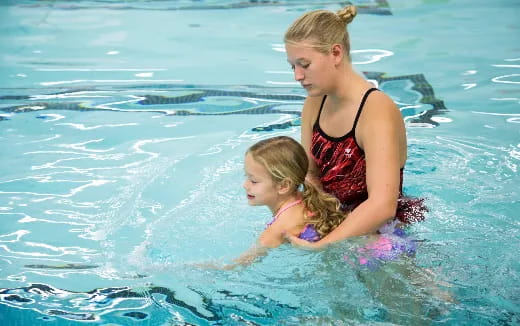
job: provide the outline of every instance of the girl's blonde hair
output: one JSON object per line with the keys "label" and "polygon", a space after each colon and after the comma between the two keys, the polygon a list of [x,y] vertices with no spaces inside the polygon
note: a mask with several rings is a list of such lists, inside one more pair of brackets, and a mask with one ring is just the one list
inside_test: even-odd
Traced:
{"label": "girl's blonde hair", "polygon": [[265,139],[258,142],[249,148],[245,155],[250,154],[255,161],[263,165],[271,176],[273,182],[278,184],[284,181],[289,181],[293,192],[296,192],[301,185],[303,185],[302,197],[306,208],[304,215],[306,222],[314,224],[316,230],[322,237],[328,234],[344,220],[345,216],[345,212],[341,211],[339,200],[333,196],[317,189],[315,186],[305,180],[308,169],[308,158],[303,148],[300,143],[290,137],[284,136],[278,136]]}
{"label": "girl's blonde hair", "polygon": [[284,42],[288,44],[298,44],[302,42],[309,42],[310,46],[320,52],[325,54],[329,54],[333,44],[341,44],[345,52],[345,56],[350,59],[350,44],[349,35],[346,26],[353,20],[357,13],[356,7],[352,5],[348,5],[335,13],[327,10],[318,10],[307,12],[294,21],[285,34],[284,38]]}

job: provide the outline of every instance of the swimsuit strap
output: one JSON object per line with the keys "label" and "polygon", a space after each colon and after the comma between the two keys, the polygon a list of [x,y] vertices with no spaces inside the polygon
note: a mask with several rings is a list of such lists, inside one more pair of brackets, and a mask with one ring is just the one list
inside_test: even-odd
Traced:
{"label": "swimsuit strap", "polygon": [[321,114],[325,101],[327,97],[327,95],[324,95],[323,99],[321,103],[317,118],[316,119],[314,125],[319,125],[319,121]]}
{"label": "swimsuit strap", "polygon": [[374,91],[379,90],[376,88],[370,88],[370,89],[366,91],[363,97],[357,112],[353,125],[351,133],[352,132],[355,136],[355,129],[357,125],[358,120],[363,109],[365,103],[367,99],[369,94]]}
{"label": "swimsuit strap", "polygon": [[290,208],[301,203],[304,200],[300,199],[293,202],[287,204],[279,209],[275,216],[274,215],[273,221],[277,219],[279,215],[280,215],[285,211]]}

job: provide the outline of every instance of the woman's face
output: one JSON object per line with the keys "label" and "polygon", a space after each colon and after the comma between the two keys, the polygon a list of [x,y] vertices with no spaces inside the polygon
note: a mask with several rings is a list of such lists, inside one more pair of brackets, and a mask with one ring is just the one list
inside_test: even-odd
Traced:
{"label": "woman's face", "polygon": [[330,87],[330,82],[333,76],[334,60],[332,54],[324,54],[312,48],[307,43],[291,44],[287,44],[286,42],[285,47],[287,55],[287,60],[294,72],[294,77],[296,81],[298,81],[307,92],[309,96],[317,96],[325,94]]}

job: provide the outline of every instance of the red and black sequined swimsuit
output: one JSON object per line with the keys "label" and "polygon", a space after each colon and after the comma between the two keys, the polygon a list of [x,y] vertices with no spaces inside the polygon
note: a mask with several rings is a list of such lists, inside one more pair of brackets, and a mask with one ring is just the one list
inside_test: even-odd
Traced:
{"label": "red and black sequined swimsuit", "polygon": [[[352,130],[341,137],[332,137],[328,135],[320,128],[319,121],[326,97],[323,98],[316,121],[313,127],[311,146],[311,152],[320,174],[319,176],[324,190],[336,196],[346,210],[352,210],[368,198],[366,179],[366,164],[364,152],[357,143],[355,137],[355,129],[364,105],[370,93],[378,89],[372,87],[364,94],[353,124]],[[407,223],[422,220],[427,209],[423,199],[408,197],[402,195],[403,169],[400,169],[400,196],[396,216],[401,221]]]}

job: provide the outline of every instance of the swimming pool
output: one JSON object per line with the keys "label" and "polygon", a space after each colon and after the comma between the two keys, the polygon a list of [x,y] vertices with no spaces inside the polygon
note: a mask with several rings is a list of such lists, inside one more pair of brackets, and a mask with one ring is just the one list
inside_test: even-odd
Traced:
{"label": "swimming pool", "polygon": [[[517,1],[355,1],[362,9],[350,28],[355,66],[396,100],[407,124],[410,156],[405,171],[405,192],[426,198],[430,211],[427,219],[408,230],[419,244],[414,261],[386,265],[371,273],[345,263],[344,256],[354,254],[360,243],[352,240],[321,252],[306,252],[285,245],[247,269],[223,272],[192,267],[194,263],[232,259],[251,245],[270,218],[267,208],[248,208],[241,185],[243,152],[257,139],[282,134],[299,138],[299,114],[305,93],[294,81],[283,51],[282,34],[292,20],[306,10],[318,8],[339,9],[334,1],[41,1],[25,0],[0,3],[0,148],[2,153],[0,187],[0,325],[75,325],[81,323],[105,325],[347,325],[391,323],[397,324],[510,325],[520,324],[519,249],[520,73],[520,40],[519,5]],[[427,294],[394,270],[411,265],[433,272],[440,288],[451,293],[456,302],[446,302]]]}

